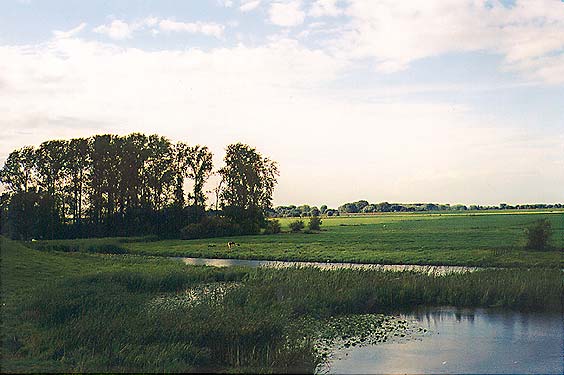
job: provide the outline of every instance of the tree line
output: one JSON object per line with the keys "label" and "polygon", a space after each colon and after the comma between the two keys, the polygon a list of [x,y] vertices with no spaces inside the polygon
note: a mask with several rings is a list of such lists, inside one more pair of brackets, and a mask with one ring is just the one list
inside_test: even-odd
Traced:
{"label": "tree line", "polygon": [[[255,233],[265,225],[264,212],[271,207],[273,191],[278,173],[277,164],[247,145],[238,143],[227,146],[223,167],[214,171],[213,156],[207,146],[189,145],[183,142],[173,143],[164,136],[133,133],[125,136],[107,134],[68,140],[49,140],[36,147],[28,146],[12,151],[0,172],[0,182],[6,187],[0,201],[2,233],[17,239],[40,238],[44,239],[98,236],[125,236],[153,234],[166,237],[179,237],[187,226],[206,222],[209,216],[215,216],[214,223],[219,224],[230,234]],[[203,188],[213,173],[220,175],[220,182],[214,191],[216,199],[215,210],[206,210],[206,193]],[[208,229],[205,225],[200,231],[205,236]],[[186,181],[193,188],[185,192]]]}
{"label": "tree line", "polygon": [[390,203],[386,202],[374,203],[370,203],[365,200],[361,200],[354,202],[344,203],[336,209],[328,208],[326,204],[319,207],[306,205],[300,205],[278,206],[268,211],[269,216],[274,217],[314,217],[319,215],[332,216],[338,216],[342,214],[375,213],[384,212],[417,212],[440,211],[464,211],[469,210],[473,211],[488,210],[551,209],[557,209],[564,208],[564,204],[523,204],[511,205],[504,203],[500,203],[500,205],[468,205],[459,204],[413,203],[409,204],[403,203]]}

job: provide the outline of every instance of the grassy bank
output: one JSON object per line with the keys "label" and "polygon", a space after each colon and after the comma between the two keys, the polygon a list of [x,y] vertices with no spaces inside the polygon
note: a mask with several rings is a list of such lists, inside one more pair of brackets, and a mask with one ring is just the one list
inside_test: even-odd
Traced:
{"label": "grassy bank", "polygon": [[[140,239],[98,239],[37,242],[36,247],[46,249],[82,249],[86,251],[113,241],[120,251],[141,255],[204,257],[252,259],[353,262],[362,263],[453,265],[510,267],[545,267],[560,268],[564,266],[564,213],[521,212],[517,213],[455,214],[392,214],[361,217],[324,218],[321,233],[283,233],[279,234],[194,240],[147,241]],[[525,229],[532,221],[545,217],[551,222],[554,232],[551,242],[552,250],[543,252],[525,250]],[[287,231],[289,222],[296,219],[281,219],[282,228]],[[241,245],[230,250],[226,247],[227,241],[233,241]]]}
{"label": "grassy bank", "polygon": [[312,372],[322,359],[315,350],[312,337],[303,335],[305,328],[300,322],[317,321],[347,314],[379,313],[413,308],[419,305],[432,306],[447,305],[473,307],[493,306],[525,310],[543,310],[558,311],[563,290],[561,271],[493,270],[446,276],[354,270],[321,271],[316,269],[222,269],[186,266],[179,262],[127,255],[45,252],[30,249],[2,238],[2,371],[135,372],[233,371],[238,372]]}

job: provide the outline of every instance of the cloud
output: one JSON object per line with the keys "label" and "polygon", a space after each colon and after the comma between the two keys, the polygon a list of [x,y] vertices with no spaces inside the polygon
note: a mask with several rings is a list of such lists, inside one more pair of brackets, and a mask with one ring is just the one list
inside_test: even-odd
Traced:
{"label": "cloud", "polygon": [[159,20],[158,26],[161,31],[170,32],[178,32],[199,33],[210,36],[213,36],[217,38],[221,37],[223,33],[225,28],[223,25],[215,23],[195,22],[191,23],[179,22],[167,19]]}
{"label": "cloud", "polygon": [[325,17],[323,16],[331,17],[335,17],[343,14],[343,9],[337,6],[338,0],[315,0],[311,6],[310,11],[309,9],[308,15],[315,17]]}
{"label": "cloud", "polygon": [[157,35],[161,32],[186,32],[194,34],[201,34],[220,38],[223,34],[225,26],[217,23],[209,22],[181,22],[169,19],[161,19],[154,17],[148,17],[141,20],[129,23],[121,20],[114,20],[108,25],[101,25],[93,29],[94,32],[104,34],[115,40],[124,40],[132,37],[134,32],[150,28],[152,34]]}
{"label": "cloud", "polygon": [[216,155],[216,164],[220,165],[225,145],[238,141],[249,143],[280,163],[282,174],[275,195],[275,203],[337,204],[363,197],[372,201],[447,201],[497,203],[501,201],[556,201],[564,199],[561,187],[564,183],[563,155],[564,138],[524,124],[510,124],[464,107],[392,98],[384,102],[344,89],[333,95],[324,90],[327,84],[339,80],[349,63],[319,49],[308,48],[294,40],[281,38],[258,47],[242,45],[227,48],[149,51],[72,38],[54,38],[45,44],[0,47],[0,160],[14,148],[54,138],[67,138],[105,132],[124,134],[134,131],[162,134],[176,140],[208,145]]}
{"label": "cloud", "polygon": [[285,2],[276,2],[272,3],[269,9],[269,16],[270,22],[274,24],[279,26],[290,27],[297,26],[303,23],[305,18],[305,13],[302,9],[301,1],[297,0],[293,0]]}
{"label": "cloud", "polygon": [[239,10],[243,12],[248,12],[253,10],[257,8],[260,5],[261,1],[261,0],[242,0],[241,3]]}
{"label": "cloud", "polygon": [[110,38],[116,40],[121,40],[131,38],[132,34],[134,30],[129,24],[121,20],[114,20],[108,25],[101,25],[93,29],[94,32],[106,35]]}
{"label": "cloud", "polygon": [[499,1],[471,0],[431,0],[410,2],[391,0],[349,0],[346,14],[350,19],[343,34],[333,42],[333,48],[353,59],[372,58],[378,71],[393,72],[405,69],[414,61],[425,58],[449,53],[483,51],[502,55],[507,69],[518,71],[525,75],[556,84],[564,82],[559,65],[564,52],[564,2],[548,0],[517,0],[514,5],[508,6]]}
{"label": "cloud", "polygon": [[53,31],[53,35],[57,38],[69,38],[77,35],[78,34],[85,28],[87,24],[83,22],[76,27],[70,30],[66,31],[59,31],[57,30]]}

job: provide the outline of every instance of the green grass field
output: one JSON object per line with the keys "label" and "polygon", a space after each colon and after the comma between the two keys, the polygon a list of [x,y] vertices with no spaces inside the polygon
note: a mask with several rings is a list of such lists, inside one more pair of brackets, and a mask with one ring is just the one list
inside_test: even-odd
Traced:
{"label": "green grass field", "polygon": [[[496,307],[524,310],[559,311],[563,285],[561,270],[488,270],[443,276],[412,272],[387,272],[368,270],[266,269],[197,267],[166,259],[125,254],[92,254],[80,252],[40,251],[0,237],[1,297],[1,372],[8,372],[277,372],[311,373],[323,359],[313,346],[317,328],[327,326],[324,322],[345,317],[347,324],[359,324],[358,329],[364,333],[364,324],[382,322],[377,316],[366,321],[364,314],[376,314],[425,306]],[[402,329],[397,321],[391,329]],[[385,340],[386,330],[379,332]]]}
{"label": "green grass field", "polygon": [[[195,240],[171,240],[148,242],[117,239],[97,239],[37,242],[38,246],[45,245],[75,245],[119,243],[128,253],[142,255],[282,260],[325,261],[369,263],[486,266],[511,267],[564,267],[564,211],[550,213],[546,212],[508,212],[457,214],[390,214],[367,216],[324,218],[321,233],[290,233]],[[551,240],[552,251],[525,251],[525,227],[539,218],[547,218],[554,228]],[[288,223],[294,219],[280,219],[284,231],[288,232]],[[226,245],[228,241],[239,242],[239,246],[229,250]]]}

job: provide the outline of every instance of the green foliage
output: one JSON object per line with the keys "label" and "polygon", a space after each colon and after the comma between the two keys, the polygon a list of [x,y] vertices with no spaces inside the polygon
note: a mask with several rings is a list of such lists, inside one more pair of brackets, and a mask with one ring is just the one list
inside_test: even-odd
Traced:
{"label": "green foliage", "polygon": [[300,232],[305,226],[303,221],[301,220],[297,220],[290,222],[288,225],[291,231],[295,233],[296,232]]}
{"label": "green foliage", "polygon": [[273,189],[277,182],[276,178],[279,174],[278,170],[277,163],[262,155],[253,148],[247,145],[240,143],[228,145],[224,160],[225,166],[219,170],[223,183],[223,189],[221,192],[222,207],[233,207],[239,210],[247,210],[261,212],[271,207]]}
{"label": "green foliage", "polygon": [[308,226],[309,230],[319,231],[321,226],[322,222],[321,218],[318,216],[314,216],[309,219]]}
{"label": "green foliage", "polygon": [[546,219],[539,219],[530,225],[526,230],[527,241],[526,246],[527,250],[528,249],[543,251],[548,249],[548,243],[553,231],[551,223]]}
{"label": "green foliage", "polygon": [[268,219],[264,232],[264,234],[277,234],[281,232],[281,226],[279,220],[275,219],[270,219],[269,221]]}

